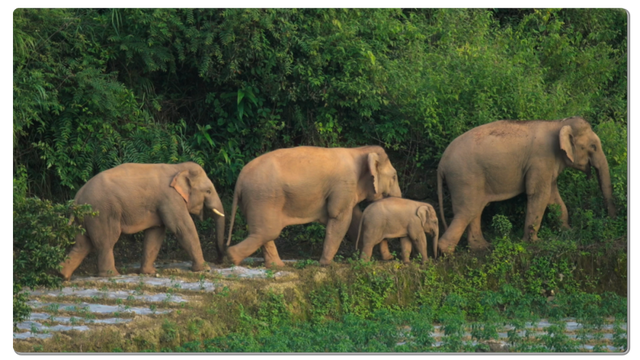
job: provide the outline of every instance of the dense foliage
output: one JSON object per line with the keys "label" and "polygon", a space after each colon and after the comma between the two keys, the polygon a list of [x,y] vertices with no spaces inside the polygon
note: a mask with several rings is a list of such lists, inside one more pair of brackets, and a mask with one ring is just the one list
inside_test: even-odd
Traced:
{"label": "dense foliage", "polygon": [[[579,114],[595,125],[612,122],[605,144],[621,138],[626,124],[626,12],[610,9],[522,10],[518,11],[447,9],[398,10],[358,9],[353,10],[219,9],[18,9],[14,14],[14,161],[28,166],[31,191],[40,196],[69,198],[86,180],[98,172],[124,162],[174,162],[190,159],[204,165],[222,192],[229,192],[243,164],[268,150],[297,145],[342,146],[381,144],[391,151],[406,187],[424,175],[424,169],[434,168],[447,143],[471,127],[500,119],[557,119]],[[618,162],[626,161],[626,154],[614,152]]]}
{"label": "dense foliage", "polygon": [[[14,183],[19,178],[21,191],[14,195],[14,255],[14,274],[14,289],[34,269],[45,273],[57,265],[64,253],[51,247],[51,232],[58,234],[55,246],[66,247],[77,229],[63,226],[61,219],[75,211],[67,202],[86,181],[99,172],[125,162],[179,162],[189,160],[202,164],[228,207],[234,183],[243,165],[260,154],[278,148],[302,145],[337,146],[384,145],[399,173],[402,190],[409,199],[435,200],[435,168],[444,149],[457,136],[475,126],[501,119],[558,119],[578,115],[588,120],[601,139],[610,167],[618,219],[607,218],[596,179],[587,180],[585,174],[567,169],[558,182],[574,230],[564,231],[558,228],[557,209],[551,208],[540,231],[541,239],[555,239],[577,252],[590,245],[602,245],[609,251],[614,241],[627,236],[627,12],[617,9],[118,9],[16,9],[13,16]],[[511,238],[521,237],[526,199],[520,198],[488,206],[483,217],[483,229],[497,237],[494,256],[522,249]],[[320,224],[288,228],[282,233],[284,252],[292,244],[308,243],[320,250],[324,231]],[[538,291],[538,273],[517,273],[498,265],[490,271],[504,273],[505,285],[522,280],[518,291]],[[32,256],[45,253],[48,264],[16,269],[17,256]],[[550,260],[567,249],[557,248],[530,266],[540,272],[551,271]],[[243,239],[243,219],[238,219],[233,241]],[[28,280],[27,286],[56,284],[51,280]],[[27,250],[33,241],[50,250]],[[445,201],[445,215],[451,216],[450,202]],[[24,178],[17,169],[27,169]]]}
{"label": "dense foliage", "polygon": [[78,224],[69,223],[72,217],[80,219],[84,216],[93,214],[89,205],[77,206],[71,201],[61,204],[55,204],[50,201],[26,196],[26,181],[24,168],[20,167],[18,171],[18,179],[14,179],[13,190],[13,324],[28,318],[31,309],[26,303],[26,295],[22,290],[25,286],[32,289],[39,286],[52,287],[59,287],[63,280],[54,272],[60,269],[59,264],[65,259],[67,247],[73,243],[76,235],[85,232]]}

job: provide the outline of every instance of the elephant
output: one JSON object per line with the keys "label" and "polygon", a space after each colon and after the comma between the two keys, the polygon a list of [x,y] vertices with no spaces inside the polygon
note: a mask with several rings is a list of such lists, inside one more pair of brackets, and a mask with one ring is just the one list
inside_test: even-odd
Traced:
{"label": "elephant", "polygon": [[[326,148],[306,146],[274,150],[255,158],[241,170],[235,186],[227,247],[227,254],[232,263],[237,264],[263,246],[265,266],[285,266],[278,254],[274,241],[285,226],[315,222],[326,224],[326,232],[320,264],[327,265],[331,262],[348,230],[355,228],[351,218],[361,216],[357,204],[366,199],[372,201],[391,196],[402,196],[396,172],[383,148],[379,146],[367,146],[355,148]],[[239,205],[249,225],[249,236],[238,244],[230,246],[234,220]]]}
{"label": "elephant", "polygon": [[[563,227],[569,228],[567,209],[558,191],[557,178],[566,167],[573,168],[585,172],[590,178],[592,166],[596,169],[605,206],[611,218],[616,216],[608,164],[599,138],[593,131],[589,123],[581,117],[574,116],[560,120],[550,121],[537,120],[525,121],[501,120],[476,127],[461,135],[451,142],[444,152],[438,165],[437,176],[438,200],[445,231],[440,240],[439,249],[444,253],[452,253],[466,227],[470,250],[486,249],[490,245],[483,237],[481,230],[481,215],[484,208],[489,202],[502,201],[523,193],[527,194],[527,205],[523,241],[538,241],[537,235],[545,209],[550,204],[559,204]],[[451,195],[454,217],[449,228],[444,217],[442,193],[443,180],[447,185]]]}
{"label": "elephant", "polygon": [[402,254],[404,264],[410,263],[410,255],[413,241],[422,257],[422,263],[427,262],[427,241],[426,234],[430,235],[433,240],[434,257],[437,256],[439,228],[436,212],[430,204],[396,197],[389,197],[374,202],[365,209],[359,228],[358,237],[356,241],[356,250],[361,234],[363,239],[361,259],[369,261],[374,246],[388,238],[401,238]]}
{"label": "elephant", "polygon": [[212,210],[216,223],[218,254],[218,262],[222,261],[224,254],[224,208],[213,184],[201,166],[192,162],[176,164],[148,164],[126,163],[104,171],[91,178],[77,193],[74,200],[75,204],[90,204],[94,211],[99,211],[96,217],[85,217],[80,224],[87,232],[75,237],[75,244],[66,261],[62,263],[61,276],[68,280],[87,254],[93,249],[97,250],[99,276],[114,276],[119,275],[115,267],[113,249],[121,234],[131,234],[144,231],[143,253],[140,274],[155,274],[154,263],[165,235],[165,228],[177,235],[179,242],[192,259],[192,271],[200,271],[208,269],[203,257],[197,230],[190,214],[196,215],[202,220],[205,208]]}

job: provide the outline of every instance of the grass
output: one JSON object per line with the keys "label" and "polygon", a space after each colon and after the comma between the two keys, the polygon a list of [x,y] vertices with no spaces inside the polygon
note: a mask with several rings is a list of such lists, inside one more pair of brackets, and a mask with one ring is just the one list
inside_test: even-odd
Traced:
{"label": "grass", "polygon": [[[596,346],[593,351],[606,350],[605,345],[626,346],[626,331],[619,327],[604,329],[605,324],[627,322],[626,272],[612,271],[610,267],[626,266],[619,253],[608,249],[600,259],[580,261],[585,256],[579,248],[558,244],[523,244],[505,237],[494,241],[495,246],[492,252],[479,256],[462,251],[423,265],[416,261],[408,265],[381,261],[365,262],[351,257],[327,267],[321,267],[311,260],[300,261],[284,268],[295,275],[281,278],[243,279],[168,269],[160,270],[161,276],[196,282],[211,281],[216,284],[215,292],[151,286],[142,283],[88,282],[83,285],[99,288],[135,290],[140,293],[171,292],[190,298],[188,303],[150,302],[140,300],[104,299],[99,302],[113,305],[146,307],[154,310],[169,309],[173,312],[142,317],[130,323],[116,326],[98,326],[93,331],[57,333],[51,339],[14,342],[15,351],[76,352],[210,351],[233,352],[367,352],[491,351],[498,332],[509,333],[508,350],[527,352],[552,351],[563,352],[584,351],[579,346],[589,344]],[[588,337],[586,331],[569,334],[560,327],[568,316],[584,324],[595,338]],[[47,311],[59,314],[69,313],[55,304],[73,302],[65,298],[41,297],[41,301],[54,302]],[[537,331],[524,327],[527,322],[537,322],[546,318],[554,325]],[[611,340],[599,335],[607,332],[613,334]],[[582,265],[597,266],[604,270],[596,271]],[[121,311],[118,317],[135,317]],[[512,324],[515,329],[505,328],[505,324]],[[77,312],[68,312],[74,316],[83,316]],[[433,335],[433,326],[441,329]]]}

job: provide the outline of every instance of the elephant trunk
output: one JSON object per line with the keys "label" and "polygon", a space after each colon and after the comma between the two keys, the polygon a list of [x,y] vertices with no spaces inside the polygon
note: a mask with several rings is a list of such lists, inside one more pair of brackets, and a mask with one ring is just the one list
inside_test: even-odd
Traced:
{"label": "elephant trunk", "polygon": [[217,263],[222,263],[225,251],[224,238],[225,224],[225,220],[224,209],[222,203],[217,194],[213,194],[210,199],[207,203],[207,207],[213,212],[213,217],[216,223],[215,227],[216,231],[216,237],[218,254]]}
{"label": "elephant trunk", "polygon": [[217,215],[216,224],[216,235],[217,243],[218,257],[216,262],[219,264],[222,263],[224,257],[225,251],[224,237],[225,225],[225,220],[224,216]]}
{"label": "elephant trunk", "polygon": [[598,174],[598,179],[599,183],[603,196],[604,200],[604,204],[608,211],[608,215],[613,218],[617,217],[616,216],[616,211],[615,206],[613,201],[612,190],[612,185],[610,176],[608,163],[603,152],[600,151],[592,157],[591,161],[591,165],[595,168]]}

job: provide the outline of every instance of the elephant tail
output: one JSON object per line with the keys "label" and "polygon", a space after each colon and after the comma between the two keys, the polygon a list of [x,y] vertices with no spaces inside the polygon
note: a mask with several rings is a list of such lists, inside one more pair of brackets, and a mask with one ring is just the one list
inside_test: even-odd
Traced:
{"label": "elephant tail", "polygon": [[445,231],[447,230],[448,226],[444,215],[442,185],[443,187],[444,174],[442,170],[438,169],[437,183],[438,195],[439,207],[441,216]]}
{"label": "elephant tail", "polygon": [[359,240],[361,234],[361,230],[364,219],[364,215],[361,217],[358,229],[358,233],[355,244],[355,249],[358,250],[358,246]]}
{"label": "elephant tail", "polygon": [[234,196],[232,204],[231,217],[230,221],[229,230],[228,240],[226,245],[229,247],[231,240],[231,239],[233,228],[236,212],[237,210],[238,200],[240,196],[240,187],[236,185],[236,188],[234,192]]}

